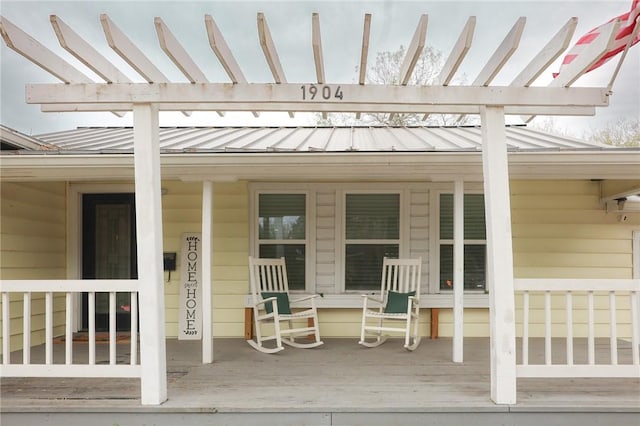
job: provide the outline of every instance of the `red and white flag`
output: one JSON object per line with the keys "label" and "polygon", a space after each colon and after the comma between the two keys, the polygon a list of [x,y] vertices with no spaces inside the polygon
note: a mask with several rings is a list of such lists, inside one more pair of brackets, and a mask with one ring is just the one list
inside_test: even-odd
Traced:
{"label": "red and white flag", "polygon": [[[610,50],[599,60],[588,69],[585,73],[593,70],[601,66],[613,57],[624,50],[632,35],[636,21],[640,13],[640,0],[633,0],[630,11],[611,19],[605,23],[593,29],[580,38],[575,45],[564,58],[559,73],[553,73],[554,78],[558,76],[562,71],[564,67],[573,62],[589,44],[596,40],[605,26],[611,22],[619,19],[621,23],[620,29],[616,35],[614,43]],[[640,33],[637,33],[631,43],[632,46],[640,41]]]}

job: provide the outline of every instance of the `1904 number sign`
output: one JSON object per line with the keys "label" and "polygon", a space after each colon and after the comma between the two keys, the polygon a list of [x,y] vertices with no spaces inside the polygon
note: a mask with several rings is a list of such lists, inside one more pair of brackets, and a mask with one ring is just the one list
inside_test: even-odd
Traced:
{"label": "1904 number sign", "polygon": [[317,97],[320,97],[325,100],[328,100],[333,98],[343,100],[343,94],[342,90],[340,86],[335,87],[335,89],[329,85],[318,85],[310,84],[300,86],[302,94],[302,100],[313,100]]}

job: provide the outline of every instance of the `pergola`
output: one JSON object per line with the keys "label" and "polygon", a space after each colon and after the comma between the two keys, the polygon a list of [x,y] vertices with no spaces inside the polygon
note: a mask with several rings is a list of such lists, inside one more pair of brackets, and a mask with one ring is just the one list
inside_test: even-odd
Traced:
{"label": "pergola", "polygon": [[[429,86],[416,86],[407,84],[426,41],[428,16],[421,15],[400,70],[397,85],[365,85],[371,20],[370,13],[364,16],[359,82],[355,84],[329,83],[325,78],[319,14],[313,13],[311,21],[312,45],[317,81],[291,83],[287,81],[264,14],[257,13],[259,41],[275,83],[249,83],[212,16],[205,14],[204,23],[211,48],[232,82],[211,82],[163,20],[156,16],[154,23],[161,48],[190,83],[171,82],[163,73],[105,13],[100,16],[100,23],[109,46],[147,82],[134,83],[95,48],[57,16],[51,15],[50,20],[60,45],[104,80],[94,81],[4,18],[0,16],[0,30],[6,45],[62,81],[56,84],[27,84],[26,102],[41,105],[42,111],[110,111],[117,115],[133,110],[135,183],[138,245],[138,263],[147,265],[139,270],[142,404],[160,404],[167,399],[163,280],[160,152],[158,143],[159,111],[216,111],[222,115],[226,111],[250,111],[257,116],[261,111],[316,112],[454,114],[479,114],[482,123],[484,192],[486,203],[487,261],[490,307],[491,363],[491,397],[497,404],[513,404],[516,398],[515,319],[509,180],[505,131],[505,115],[520,115],[527,121],[536,115],[594,115],[596,107],[607,107],[616,71],[607,87],[570,87],[583,74],[611,48],[621,22],[615,21],[546,87],[531,85],[568,47],[577,24],[577,18],[572,18],[548,41],[509,86],[491,85],[494,78],[517,49],[527,19],[520,17],[470,85],[449,85],[472,45],[476,18],[469,17],[435,83]],[[203,262],[203,363],[213,362],[212,321],[212,221],[213,181],[203,176],[202,258]],[[453,361],[462,363],[463,269],[463,178],[456,178],[454,196],[454,334]]]}

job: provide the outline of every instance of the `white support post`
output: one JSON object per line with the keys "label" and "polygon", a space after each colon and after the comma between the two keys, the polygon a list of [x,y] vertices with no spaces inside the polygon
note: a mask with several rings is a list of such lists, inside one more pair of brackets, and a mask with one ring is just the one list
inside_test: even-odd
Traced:
{"label": "white support post", "polygon": [[143,405],[158,405],[167,400],[165,321],[162,246],[163,248],[160,176],[159,119],[157,106],[153,104],[135,104],[133,109],[134,127],[134,154],[136,215],[140,312],[141,401]]}
{"label": "white support post", "polygon": [[508,164],[504,112],[504,107],[482,106],[481,111],[484,188],[487,236],[487,278],[489,291],[490,313],[490,349],[491,399],[498,404],[514,404],[516,400],[516,364],[514,283]]}
{"label": "white support post", "polygon": [[462,178],[456,178],[454,186],[454,226],[453,271],[453,362],[463,363],[463,337],[464,319],[463,312],[464,308],[463,304],[464,284],[464,184]]}
{"label": "white support post", "polygon": [[212,242],[213,238],[212,231],[213,205],[213,185],[211,181],[203,181],[202,208],[202,300],[203,298],[202,307],[202,360],[203,364],[213,363],[212,308]]}

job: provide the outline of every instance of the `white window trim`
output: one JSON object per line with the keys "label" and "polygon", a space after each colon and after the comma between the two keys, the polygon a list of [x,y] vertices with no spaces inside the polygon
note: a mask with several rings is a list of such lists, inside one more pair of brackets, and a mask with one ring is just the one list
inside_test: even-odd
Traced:
{"label": "white window trim", "polygon": [[[336,236],[336,259],[340,259],[340,268],[336,268],[336,272],[340,269],[339,276],[336,276],[336,290],[338,294],[362,294],[363,290],[347,290],[346,287],[344,268],[346,265],[345,258],[346,246],[348,243],[355,244],[361,243],[374,244],[398,244],[399,257],[405,257],[409,251],[409,233],[410,233],[408,216],[410,213],[407,203],[410,202],[409,197],[408,190],[401,186],[395,188],[365,189],[357,188],[352,188],[347,185],[344,189],[336,191],[340,203],[336,203],[336,218],[340,217],[340,228],[336,227],[336,232],[340,234]],[[359,240],[347,240],[346,235],[346,197],[350,194],[399,194],[399,238],[395,240],[386,239],[384,240],[373,239]]]}
{"label": "white window trim", "polygon": [[640,279],[640,230],[636,230],[632,232],[632,259],[633,266],[632,275],[634,279]]}
{"label": "white window trim", "polygon": [[307,189],[285,185],[280,186],[270,185],[266,188],[261,185],[250,185],[250,192],[252,201],[250,204],[250,256],[256,256],[259,252],[259,246],[261,242],[258,235],[257,225],[260,194],[305,194],[305,240],[268,240],[273,244],[304,244],[305,248],[305,290],[296,292],[312,293],[315,292],[315,248],[313,255],[311,252],[312,247],[315,247],[316,226],[311,226],[311,217],[315,218],[315,191]]}
{"label": "white window trim", "polygon": [[[430,207],[429,222],[430,232],[429,263],[430,267],[429,280],[429,293],[434,294],[441,294],[445,295],[452,294],[452,291],[442,291],[440,288],[440,260],[439,256],[441,244],[453,244],[453,239],[440,239],[440,194],[453,194],[453,187],[445,189],[444,188],[432,189],[430,192]],[[465,185],[464,194],[483,194],[482,190],[472,183]],[[482,244],[487,245],[486,239],[464,239],[463,245]],[[464,290],[465,294],[483,294],[487,291],[471,290]],[[485,288],[487,285],[485,278]]]}

